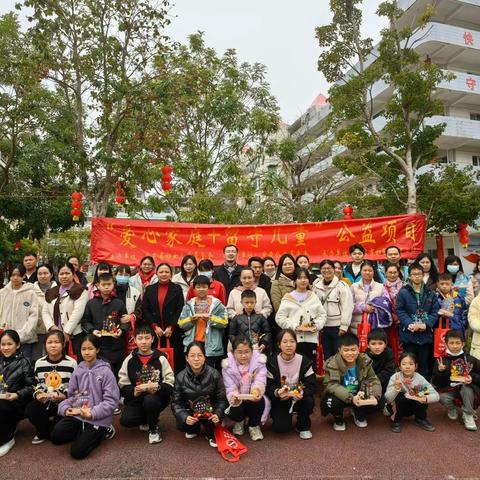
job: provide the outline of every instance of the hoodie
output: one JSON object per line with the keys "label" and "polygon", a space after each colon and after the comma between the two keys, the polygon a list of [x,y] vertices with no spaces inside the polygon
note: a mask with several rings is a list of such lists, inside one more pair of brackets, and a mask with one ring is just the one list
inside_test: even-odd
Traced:
{"label": "hoodie", "polygon": [[0,329],[12,329],[17,331],[20,337],[21,344],[33,343],[37,341],[38,304],[38,300],[32,283],[24,283],[18,290],[14,290],[9,282],[4,288],[0,290]]}
{"label": "hoodie", "polygon": [[[59,414],[64,416],[67,409],[73,407],[79,407],[86,402],[91,409],[92,419],[85,419],[82,417],[74,417],[81,421],[102,427],[108,427],[112,422],[113,412],[118,406],[120,395],[118,386],[114,375],[108,363],[98,358],[90,368],[85,361],[80,363],[71,376],[68,386],[68,398],[60,403],[58,409]],[[81,396],[81,404],[78,403]]]}

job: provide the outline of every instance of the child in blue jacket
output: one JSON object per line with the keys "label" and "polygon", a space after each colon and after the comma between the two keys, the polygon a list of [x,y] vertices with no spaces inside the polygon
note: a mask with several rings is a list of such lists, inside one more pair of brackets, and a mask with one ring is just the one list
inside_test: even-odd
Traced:
{"label": "child in blue jacket", "polygon": [[454,288],[452,276],[448,273],[443,273],[439,275],[437,294],[440,308],[439,312],[439,316],[449,320],[449,329],[461,331],[464,335],[467,325],[467,315],[468,309],[464,297]]}

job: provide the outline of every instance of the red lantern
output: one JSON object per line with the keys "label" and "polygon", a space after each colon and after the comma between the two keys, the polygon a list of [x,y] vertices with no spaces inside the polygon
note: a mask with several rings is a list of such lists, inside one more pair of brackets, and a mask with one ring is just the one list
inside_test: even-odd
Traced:
{"label": "red lantern", "polygon": [[162,182],[165,183],[170,183],[172,180],[172,176],[170,174],[166,174],[162,176]]}
{"label": "red lantern", "polygon": [[163,176],[164,175],[168,175],[172,173],[173,172],[173,168],[171,166],[167,165],[166,165],[161,168]]}
{"label": "red lantern", "polygon": [[457,226],[457,230],[460,242],[464,248],[467,248],[469,244],[469,238],[468,225],[466,224],[460,224]]}
{"label": "red lantern", "polygon": [[14,244],[14,248],[16,252],[17,251],[21,248],[21,242],[20,240],[16,240]]}
{"label": "red lantern", "polygon": [[72,220],[76,222],[77,220],[78,222],[82,213],[82,202],[83,196],[81,192],[73,192],[71,195],[72,202],[71,203],[71,210]]}
{"label": "red lantern", "polygon": [[172,182],[172,177],[171,173],[173,172],[173,168],[172,167],[168,165],[164,165],[161,169],[162,173],[162,189],[165,191],[169,191],[172,189],[171,180]]}
{"label": "red lantern", "polygon": [[116,203],[119,204],[123,204],[125,201],[125,197],[121,196],[117,196],[116,199]]}
{"label": "red lantern", "polygon": [[344,215],[344,220],[349,220],[353,218],[352,213],[353,215],[353,209],[350,205],[346,205],[343,209],[342,211]]}
{"label": "red lantern", "polygon": [[119,181],[115,184],[116,186],[116,200],[115,200],[118,205],[122,205],[125,202],[126,198],[125,192],[123,187],[125,182]]}
{"label": "red lantern", "polygon": [[170,191],[172,188],[172,186],[170,182],[163,182],[162,185],[162,189],[165,191]]}

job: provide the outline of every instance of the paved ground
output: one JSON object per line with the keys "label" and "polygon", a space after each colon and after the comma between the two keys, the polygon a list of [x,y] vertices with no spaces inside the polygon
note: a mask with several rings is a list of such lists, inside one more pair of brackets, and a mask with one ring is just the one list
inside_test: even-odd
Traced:
{"label": "paved ground", "polygon": [[116,417],[117,435],[110,441],[105,441],[87,460],[75,461],[69,457],[68,446],[55,447],[49,443],[36,446],[30,444],[34,431],[26,420],[19,425],[15,448],[0,461],[0,480],[21,479],[143,479],[198,478],[289,479],[416,479],[480,479],[480,432],[467,432],[460,423],[449,421],[440,405],[434,405],[430,410],[430,420],[438,427],[435,433],[423,432],[410,421],[405,421],[402,434],[394,434],[389,431],[388,420],[379,415],[370,419],[368,428],[359,430],[348,417],[346,432],[333,432],[330,419],[321,417],[317,408],[313,418],[313,440],[301,441],[296,434],[278,435],[271,432],[268,425],[264,428],[265,441],[252,443],[247,436],[242,437],[250,450],[237,464],[229,464],[202,438],[187,440],[175,430],[172,416],[169,410],[163,413],[160,419],[164,440],[160,445],[149,445],[145,433],[138,430],[127,430],[119,426]]}

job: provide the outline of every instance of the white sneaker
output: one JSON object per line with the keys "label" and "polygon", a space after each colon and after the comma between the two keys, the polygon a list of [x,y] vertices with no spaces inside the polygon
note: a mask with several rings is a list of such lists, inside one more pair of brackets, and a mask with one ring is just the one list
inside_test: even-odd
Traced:
{"label": "white sneaker", "polygon": [[111,439],[115,436],[116,432],[116,430],[113,425],[110,425],[107,429],[105,433],[105,439],[111,440],[109,439]]}
{"label": "white sneaker", "polygon": [[216,444],[215,439],[214,439],[210,438],[212,439],[208,439],[209,443],[209,445],[213,448],[217,448],[217,442]]}
{"label": "white sneaker", "polygon": [[300,431],[299,434],[300,439],[307,440],[307,439],[311,439],[313,436],[310,430],[305,430],[307,431]]}
{"label": "white sneaker", "polygon": [[15,444],[15,440],[13,437],[10,441],[0,446],[0,457],[5,455],[12,449]]}
{"label": "white sneaker", "polygon": [[121,414],[121,408],[117,407],[113,412],[113,415],[117,415]]}
{"label": "white sneaker", "polygon": [[368,425],[368,423],[366,419],[358,419],[355,415],[355,414],[352,409],[352,413],[355,425],[360,428],[366,428]]}
{"label": "white sneaker", "polygon": [[47,440],[45,439],[39,438],[38,436],[34,436],[34,437],[31,442],[34,445],[36,445],[44,443]]}
{"label": "white sneaker", "polygon": [[249,433],[252,440],[253,441],[257,441],[265,439],[260,428],[260,426],[256,426],[254,427],[248,427]]}
{"label": "white sneaker", "polygon": [[185,438],[188,439],[192,439],[197,437],[199,435],[195,433],[185,433]]}
{"label": "white sneaker", "polygon": [[162,437],[159,429],[158,426],[155,430],[151,431],[149,431],[149,444],[156,444],[161,442],[162,441]]}
{"label": "white sneaker", "polygon": [[453,408],[448,409],[447,415],[450,420],[454,421],[458,419],[458,411],[456,407],[451,407]]}
{"label": "white sneaker", "polygon": [[145,432],[149,431],[149,426],[147,424],[143,424],[139,426],[139,430]]}
{"label": "white sneaker", "polygon": [[235,435],[241,436],[242,435],[245,433],[244,426],[244,421],[240,421],[242,422],[236,422],[233,427],[232,429],[232,433]]}
{"label": "white sneaker", "polygon": [[471,414],[462,413],[464,414],[462,416],[465,428],[470,431],[477,431],[477,426],[475,422],[474,416]]}
{"label": "white sneaker", "polygon": [[346,426],[343,417],[338,417],[334,419],[333,429],[336,431],[344,431],[346,430]]}

